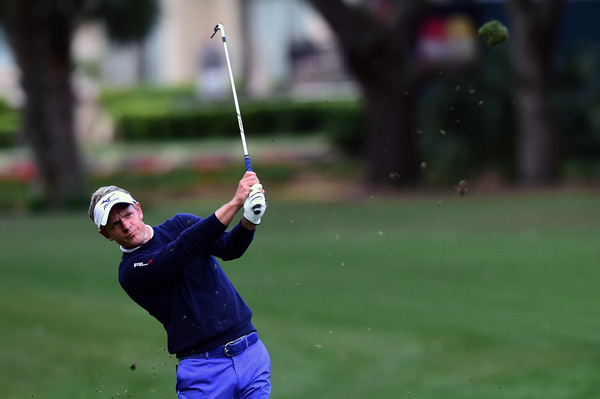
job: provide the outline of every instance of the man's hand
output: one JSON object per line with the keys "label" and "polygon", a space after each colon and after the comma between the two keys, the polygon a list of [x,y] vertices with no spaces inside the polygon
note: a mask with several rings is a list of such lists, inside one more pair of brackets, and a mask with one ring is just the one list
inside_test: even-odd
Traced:
{"label": "man's hand", "polygon": [[238,209],[242,208],[252,189],[255,184],[261,184],[255,172],[246,172],[240,181],[233,199],[232,198],[232,203],[238,206]]}
{"label": "man's hand", "polygon": [[265,204],[261,207],[261,211],[256,215],[252,212],[252,216],[248,215],[249,218],[245,217],[241,220],[245,228],[254,229],[260,223],[260,219],[264,213],[266,202],[264,198],[264,191],[255,172],[246,172],[239,183],[235,194],[232,200],[218,209],[215,213],[218,219],[225,225],[229,225],[237,212],[243,207],[248,200],[252,200],[253,204]]}
{"label": "man's hand", "polygon": [[246,199],[244,205],[244,218],[253,224],[256,225],[260,224],[261,219],[265,212],[267,204],[263,189],[261,184],[254,184],[250,193]]}

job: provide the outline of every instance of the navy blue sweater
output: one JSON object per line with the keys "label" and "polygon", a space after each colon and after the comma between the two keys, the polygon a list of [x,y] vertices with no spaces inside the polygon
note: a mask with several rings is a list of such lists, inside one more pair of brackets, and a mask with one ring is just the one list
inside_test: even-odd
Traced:
{"label": "navy blue sweater", "polygon": [[168,351],[173,354],[180,354],[193,348],[199,351],[204,351],[226,343],[255,330],[251,322],[252,313],[213,256],[226,260],[238,258],[244,253],[252,241],[254,232],[238,224],[228,232],[225,227],[214,214],[204,219],[190,214],[178,214],[153,228],[155,234],[147,243],[130,253],[124,253],[119,268],[119,282],[130,297],[164,325],[168,340]]}

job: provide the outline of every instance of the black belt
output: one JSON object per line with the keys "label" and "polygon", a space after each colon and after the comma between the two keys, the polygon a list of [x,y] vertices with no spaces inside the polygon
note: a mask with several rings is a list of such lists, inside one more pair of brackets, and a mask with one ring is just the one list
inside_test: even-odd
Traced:
{"label": "black belt", "polygon": [[181,359],[188,358],[203,358],[205,359],[223,357],[233,357],[241,353],[259,341],[259,337],[257,333],[253,332],[229,342],[226,344],[207,351],[199,351],[191,350],[177,355],[177,358]]}

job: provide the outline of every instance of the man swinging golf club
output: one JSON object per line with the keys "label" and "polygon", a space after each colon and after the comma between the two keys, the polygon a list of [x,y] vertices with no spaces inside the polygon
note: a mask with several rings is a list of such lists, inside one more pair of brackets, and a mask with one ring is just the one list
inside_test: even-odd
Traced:
{"label": "man swinging golf club", "polygon": [[[241,257],[249,246],[266,208],[264,193],[255,172],[247,171],[239,182],[233,199],[205,218],[189,214],[178,214],[156,226],[152,227],[144,223],[141,205],[124,189],[114,186],[101,187],[92,196],[88,214],[104,237],[119,244],[123,254],[119,269],[119,282],[130,297],[163,324],[167,333],[168,351],[179,358],[176,389],[179,399],[214,398],[269,398],[271,389],[270,378],[270,358],[251,321],[252,312],[236,290],[215,258],[220,258],[225,261]],[[227,231],[237,212],[243,208],[243,216],[238,224]]]}

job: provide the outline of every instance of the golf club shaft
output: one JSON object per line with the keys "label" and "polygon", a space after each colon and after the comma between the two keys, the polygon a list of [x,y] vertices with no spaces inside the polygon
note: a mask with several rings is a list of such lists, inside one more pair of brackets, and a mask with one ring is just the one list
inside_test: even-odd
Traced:
{"label": "golf club shaft", "polygon": [[[252,171],[252,168],[246,142],[242,119],[233,75],[227,44],[225,30],[223,24],[220,23],[215,26],[211,39],[215,35],[217,31],[220,31],[222,39],[230,81],[234,102],[243,149],[246,171]],[[262,210],[262,204],[257,204],[252,206],[253,211],[257,216]]]}
{"label": "golf club shaft", "polygon": [[239,107],[238,99],[234,81],[233,73],[230,60],[226,39],[225,30],[222,24],[220,23],[215,26],[213,34],[211,37],[219,30],[221,34],[228,70],[232,92],[236,111],[240,135],[242,143],[245,162],[247,171],[252,171],[252,169],[247,147],[243,125],[240,108]]}

